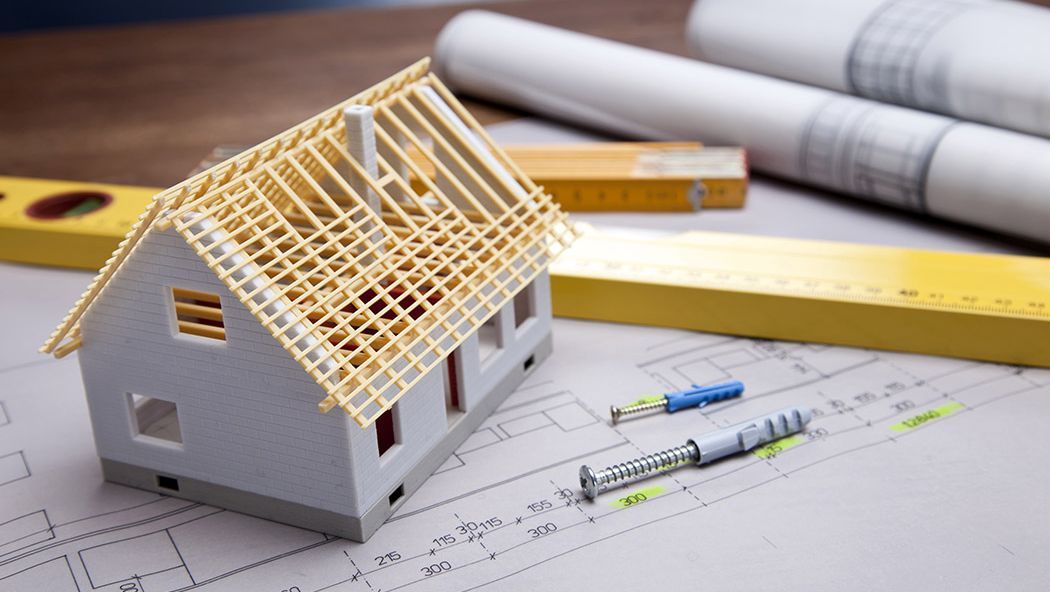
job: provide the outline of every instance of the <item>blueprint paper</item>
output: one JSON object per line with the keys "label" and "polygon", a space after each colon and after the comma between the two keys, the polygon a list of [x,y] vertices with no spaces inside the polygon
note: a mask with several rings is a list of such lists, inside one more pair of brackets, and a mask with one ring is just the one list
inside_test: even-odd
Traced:
{"label": "blueprint paper", "polygon": [[[558,320],[554,354],[365,545],[189,502],[100,482],[74,359],[4,370],[2,446],[0,465],[0,590],[135,590],[169,592],[176,590],[466,590],[492,583],[491,589],[578,589],[581,585],[687,588],[701,580],[713,588],[777,588],[785,581],[809,581],[813,589],[920,587],[1039,589],[1050,582],[1050,572],[1042,559],[1050,539],[1050,516],[1044,503],[1047,480],[1045,418],[1050,416],[1050,372],[833,347],[745,340],[725,336]],[[575,477],[580,463],[601,465],[634,457],[789,404],[810,405],[818,414],[803,435],[787,441],[778,455],[742,455],[704,468],[688,467],[584,500]],[[743,399],[706,408],[608,425],[606,407],[638,396],[728,378],[742,379],[749,388]],[[647,501],[623,508],[619,499],[643,490]],[[648,565],[634,574],[611,566]]]}
{"label": "blueprint paper", "polygon": [[[0,345],[0,590],[172,592],[176,590],[289,592],[422,590],[739,589],[1047,589],[1050,577],[1044,551],[1050,547],[1050,515],[1045,502],[1050,478],[1050,371],[817,345],[748,340],[726,336],[555,319],[555,351],[366,545],[101,481],[75,357],[55,361],[34,351],[90,280],[92,274],[0,264],[0,320],[11,329]],[[813,232],[849,232],[856,240],[913,246],[1009,252],[1009,245],[875,211],[845,208],[839,203],[756,179],[745,210],[666,216],[587,216],[589,222],[678,227],[674,224],[830,238]],[[593,502],[584,500],[575,477],[580,463],[602,466],[682,443],[693,435],[796,403],[820,411],[802,438],[781,442],[779,454],[743,455],[701,468],[689,467],[605,493]],[[741,399],[722,405],[607,424],[608,407],[648,394],[731,377],[743,380],[749,389]],[[500,141],[554,141],[548,129],[526,122],[492,130]],[[786,200],[812,222],[788,221],[779,206]],[[645,491],[646,501],[623,508],[619,498]]]}
{"label": "blueprint paper", "polygon": [[1007,0],[837,0],[698,0],[689,17],[686,33],[693,54],[705,61],[875,99],[1044,136],[1050,136],[1050,73],[1042,57],[1050,55],[1050,9]]}
{"label": "blueprint paper", "polygon": [[[5,343],[0,429],[0,590],[370,590],[466,590],[494,581],[493,589],[574,589],[581,585],[687,587],[701,579],[714,587],[774,587],[785,578],[821,574],[813,589],[899,585],[983,589],[990,583],[1015,589],[1045,587],[1050,577],[1042,557],[1050,539],[1045,493],[1050,477],[1044,422],[1050,411],[1050,371],[810,345],[775,343],[676,331],[557,320],[555,353],[457,452],[369,543],[361,545],[193,503],[101,482],[75,360],[39,358],[31,349],[52,324],[57,302],[77,296],[89,274],[3,266],[5,285],[30,286],[52,296],[37,310],[31,289],[4,293],[5,310],[23,310],[22,335]],[[574,475],[579,464],[616,462],[787,404],[807,404],[821,412],[803,438],[772,458],[741,456],[702,469],[690,467],[604,494],[594,502],[582,500]],[[749,390],[741,401],[673,415],[642,418],[613,427],[604,422],[606,406],[650,393],[731,377],[744,380]],[[644,489],[651,498],[631,508],[614,507],[622,494]],[[635,563],[662,566],[656,576],[607,568]],[[927,415],[934,408],[947,415],[900,432],[892,427]]]}
{"label": "blueprint paper", "polygon": [[456,16],[440,34],[435,51],[441,75],[455,90],[512,105],[567,122],[633,138],[657,140],[685,140],[744,146],[756,171],[912,211],[1047,242],[1050,223],[1050,140],[879,102],[631,46],[492,13],[469,11]]}

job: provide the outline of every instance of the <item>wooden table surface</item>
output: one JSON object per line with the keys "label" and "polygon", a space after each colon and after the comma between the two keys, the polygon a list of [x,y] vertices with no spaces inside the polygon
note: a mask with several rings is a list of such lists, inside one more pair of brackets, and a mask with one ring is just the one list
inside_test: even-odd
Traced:
{"label": "wooden table surface", "polygon": [[[469,5],[389,9],[350,9],[283,13],[182,22],[17,34],[0,37],[0,170],[0,174],[164,186],[179,182],[217,144],[254,144],[359,91],[431,52],[436,34],[451,17]],[[673,53],[685,54],[683,23],[693,0],[537,0],[483,4],[484,8]],[[517,115],[490,105],[467,104],[484,124]]]}
{"label": "wooden table surface", "polygon": [[[217,144],[256,144],[431,53],[434,39],[443,25],[466,5],[422,8],[333,10],[285,13],[183,22],[19,34],[0,37],[0,78],[6,82],[0,96],[0,174],[164,186],[179,182]],[[692,0],[609,0],[575,1],[541,0],[487,4],[484,8],[672,52],[684,53],[683,23]],[[514,116],[513,112],[471,102],[468,106],[485,124]]]}

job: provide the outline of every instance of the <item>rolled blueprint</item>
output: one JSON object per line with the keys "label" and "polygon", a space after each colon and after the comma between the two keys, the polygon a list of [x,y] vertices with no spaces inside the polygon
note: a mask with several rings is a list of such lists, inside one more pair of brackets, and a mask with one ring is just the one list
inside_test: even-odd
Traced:
{"label": "rolled blueprint", "polygon": [[1050,9],[1004,0],[697,0],[688,20],[687,37],[693,54],[706,61],[888,102],[1050,137]]}
{"label": "rolled blueprint", "polygon": [[486,12],[469,10],[451,20],[440,34],[435,52],[439,70],[454,89],[581,125],[641,139],[682,139],[745,146],[755,170],[869,199],[1050,243],[1050,141],[1025,135],[708,64]]}

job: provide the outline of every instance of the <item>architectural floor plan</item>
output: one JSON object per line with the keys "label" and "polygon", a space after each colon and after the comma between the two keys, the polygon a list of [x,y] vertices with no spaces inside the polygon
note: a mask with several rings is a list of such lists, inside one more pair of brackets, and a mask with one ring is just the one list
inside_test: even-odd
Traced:
{"label": "architectural floor plan", "polygon": [[[874,587],[938,585],[965,588],[1046,586],[1050,576],[1043,558],[1050,542],[1050,512],[1045,508],[1047,419],[1050,415],[1050,371],[919,356],[558,319],[555,324],[555,352],[364,545],[211,507],[102,482],[75,362],[36,355],[33,342],[5,343],[0,391],[0,590],[164,592],[238,590],[285,592],[510,589],[578,589],[581,585],[680,589],[697,584],[751,589],[778,586],[808,573],[807,588],[836,589],[863,579]],[[680,444],[698,434],[792,404],[811,406],[815,416],[805,433],[704,468],[687,467],[607,491],[594,500],[585,500],[575,474],[582,463],[603,466]],[[638,397],[731,378],[748,385],[744,397],[698,410],[643,417],[610,426],[607,406]],[[43,335],[53,320],[48,306],[37,312],[28,293],[4,297],[22,301],[21,335]],[[74,273],[25,269],[41,287],[75,292],[86,278]]]}

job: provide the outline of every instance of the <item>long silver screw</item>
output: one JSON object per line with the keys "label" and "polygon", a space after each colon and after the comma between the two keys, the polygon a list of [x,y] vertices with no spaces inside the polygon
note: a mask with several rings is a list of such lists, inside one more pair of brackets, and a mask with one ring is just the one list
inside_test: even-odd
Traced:
{"label": "long silver screw", "polygon": [[641,476],[655,471],[667,469],[689,462],[698,462],[700,457],[700,451],[696,444],[691,440],[684,445],[612,466],[596,472],[587,465],[581,466],[579,475],[581,486],[588,498],[594,498],[597,494],[600,487],[621,480]]}
{"label": "long silver screw", "polygon": [[610,406],[610,412],[612,423],[617,424],[623,417],[652,410],[661,409],[666,409],[668,403],[666,397],[661,399],[644,402],[634,403],[622,406]]}

